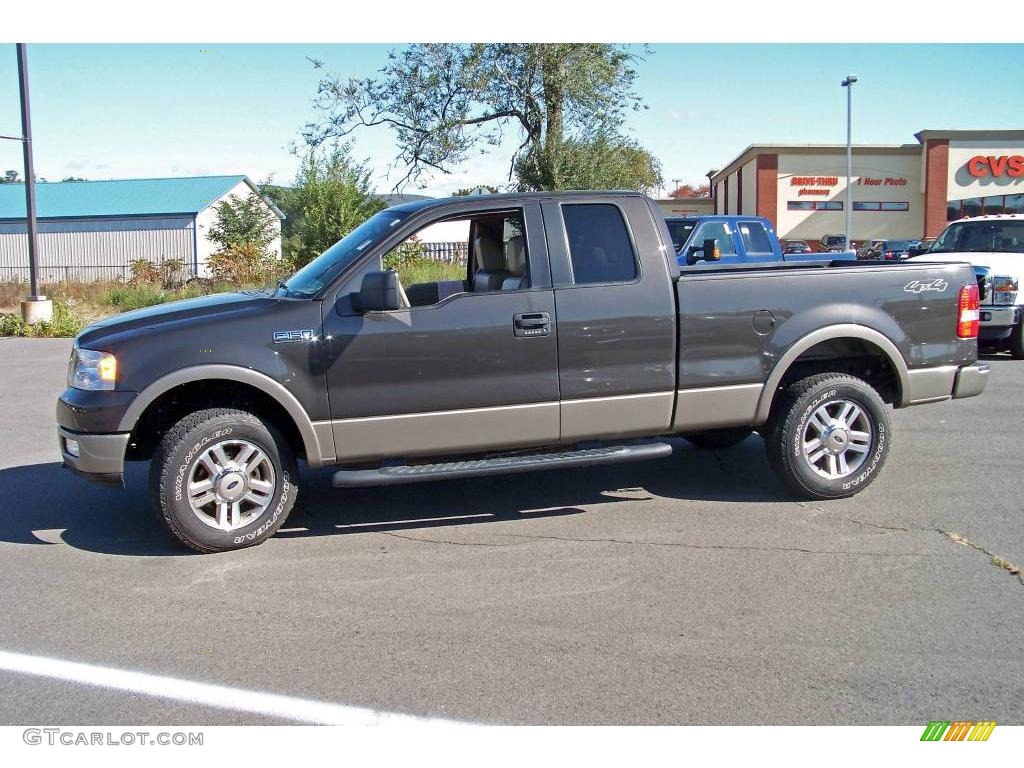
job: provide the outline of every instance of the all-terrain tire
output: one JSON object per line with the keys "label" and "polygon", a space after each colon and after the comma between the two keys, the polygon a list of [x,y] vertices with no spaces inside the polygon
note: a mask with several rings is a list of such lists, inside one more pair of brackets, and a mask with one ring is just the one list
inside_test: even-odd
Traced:
{"label": "all-terrain tire", "polygon": [[738,427],[736,428],[725,428],[684,435],[685,439],[699,449],[715,450],[731,448],[741,443],[753,433],[753,429],[746,427]]}
{"label": "all-terrain tire", "polygon": [[[295,502],[298,490],[298,471],[294,454],[287,442],[275,428],[248,412],[225,408],[199,410],[185,416],[165,434],[151,462],[149,481],[152,503],[170,533],[188,547],[201,553],[221,552],[260,544],[275,533],[285,521]],[[192,490],[209,481],[214,499],[198,510],[194,509],[189,497],[201,500]],[[239,499],[238,511],[229,503],[221,528],[216,527],[223,498],[231,498],[244,491],[247,496]],[[243,456],[252,447],[257,449],[249,463],[243,463]],[[250,490],[259,500],[248,500]],[[224,461],[216,458],[217,448]],[[196,486],[189,484],[199,475]]]}
{"label": "all-terrain tire", "polygon": [[1010,339],[1009,350],[1012,357],[1017,360],[1024,360],[1024,321],[1013,328]]}
{"label": "all-terrain tire", "polygon": [[[876,478],[891,449],[892,433],[887,406],[877,392],[865,381],[847,374],[825,373],[811,376],[795,382],[779,395],[775,402],[764,434],[769,463],[788,487],[804,498],[825,500],[852,496],[862,490]],[[831,432],[817,433],[817,426],[822,412],[840,414],[845,408],[844,403],[851,403],[863,413],[852,419],[858,429],[844,430],[834,426]],[[828,452],[842,449],[844,441],[856,444],[843,454],[848,466],[854,461],[860,462],[847,474],[833,477],[824,475],[830,470]],[[805,453],[805,445],[812,445],[815,438],[822,441],[820,448],[827,451],[817,469],[811,459],[817,452],[818,446]]]}

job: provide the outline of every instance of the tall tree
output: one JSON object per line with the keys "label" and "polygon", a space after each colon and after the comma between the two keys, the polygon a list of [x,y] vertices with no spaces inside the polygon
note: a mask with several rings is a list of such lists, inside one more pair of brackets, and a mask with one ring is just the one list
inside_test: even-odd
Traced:
{"label": "tall tree", "polygon": [[0,183],[17,183],[20,181],[19,177],[19,173],[15,170],[6,170],[0,179]]}
{"label": "tall tree", "polygon": [[326,73],[319,85],[317,105],[321,120],[306,127],[306,140],[315,145],[327,138],[343,137],[364,126],[389,126],[394,133],[399,150],[396,162],[407,168],[396,189],[433,171],[448,173],[478,150],[500,144],[505,130],[516,128],[521,141],[509,162],[509,178],[518,175],[518,186],[539,189],[560,189],[566,186],[563,175],[569,166],[562,157],[567,144],[570,153],[588,144],[602,142],[601,152],[635,152],[639,147],[623,139],[621,131],[628,110],[644,108],[634,89],[638,54],[627,46],[608,44],[417,44],[391,53],[378,78],[346,78]]}
{"label": "tall tree", "polygon": [[710,196],[710,188],[708,184],[702,184],[695,186],[688,184],[683,184],[670,193],[668,197],[677,198],[705,198]]}
{"label": "tall tree", "polygon": [[286,215],[283,233],[283,249],[286,257],[297,266],[303,265],[317,256],[371,216],[386,207],[385,203],[373,193],[371,182],[372,173],[368,166],[353,159],[350,146],[342,144],[329,147],[311,148],[301,157],[300,167],[292,188],[264,186],[265,190]]}

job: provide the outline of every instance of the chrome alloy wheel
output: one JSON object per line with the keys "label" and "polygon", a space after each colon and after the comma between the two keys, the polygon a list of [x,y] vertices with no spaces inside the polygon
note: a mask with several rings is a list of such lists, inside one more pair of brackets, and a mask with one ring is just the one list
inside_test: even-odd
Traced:
{"label": "chrome alloy wheel", "polygon": [[833,480],[845,477],[857,471],[866,460],[872,444],[873,429],[871,421],[863,409],[852,401],[841,399],[825,403],[816,409],[804,428],[803,441],[803,455],[809,466],[818,474],[828,479]]}
{"label": "chrome alloy wheel", "polygon": [[265,512],[273,499],[275,488],[275,474],[273,466],[267,454],[255,445],[245,440],[223,440],[206,449],[193,466],[189,478],[187,491],[190,508],[203,523],[222,531],[232,531],[251,523]]}

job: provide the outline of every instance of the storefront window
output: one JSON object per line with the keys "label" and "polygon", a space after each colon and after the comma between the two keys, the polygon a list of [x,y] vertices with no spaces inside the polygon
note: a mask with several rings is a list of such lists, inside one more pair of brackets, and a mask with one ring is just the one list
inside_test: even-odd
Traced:
{"label": "storefront window", "polygon": [[971,217],[981,215],[982,209],[982,203],[981,198],[972,198],[962,200],[963,208],[963,217]]}
{"label": "storefront window", "polygon": [[787,204],[787,210],[794,211],[799,211],[814,210],[814,201],[789,201]]}
{"label": "storefront window", "polygon": [[1005,213],[1024,213],[1024,194],[1016,194],[1014,195],[1007,195],[1005,198]]}
{"label": "storefront window", "polygon": [[954,221],[962,218],[962,200],[951,200],[947,202],[947,221]]}
{"label": "storefront window", "polygon": [[855,201],[853,204],[853,211],[879,211],[881,207],[881,203],[875,202]]}
{"label": "storefront window", "polygon": [[989,215],[999,214],[1003,213],[1003,201],[1004,199],[1002,195],[992,196],[983,198],[983,210],[984,214]]}
{"label": "storefront window", "polygon": [[886,211],[905,212],[909,210],[909,202],[883,202],[881,205],[881,210]]}

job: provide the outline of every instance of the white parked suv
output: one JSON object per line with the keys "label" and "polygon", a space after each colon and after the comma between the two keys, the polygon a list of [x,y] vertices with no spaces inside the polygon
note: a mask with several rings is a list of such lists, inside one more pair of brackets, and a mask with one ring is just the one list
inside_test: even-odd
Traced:
{"label": "white parked suv", "polygon": [[950,223],[930,248],[914,258],[919,260],[936,261],[968,261],[974,266],[978,281],[981,303],[979,345],[1009,350],[1015,359],[1024,359],[1024,331],[1021,326],[1024,312],[1024,297],[1017,288],[1024,277],[1024,214],[1002,214],[966,218]]}

